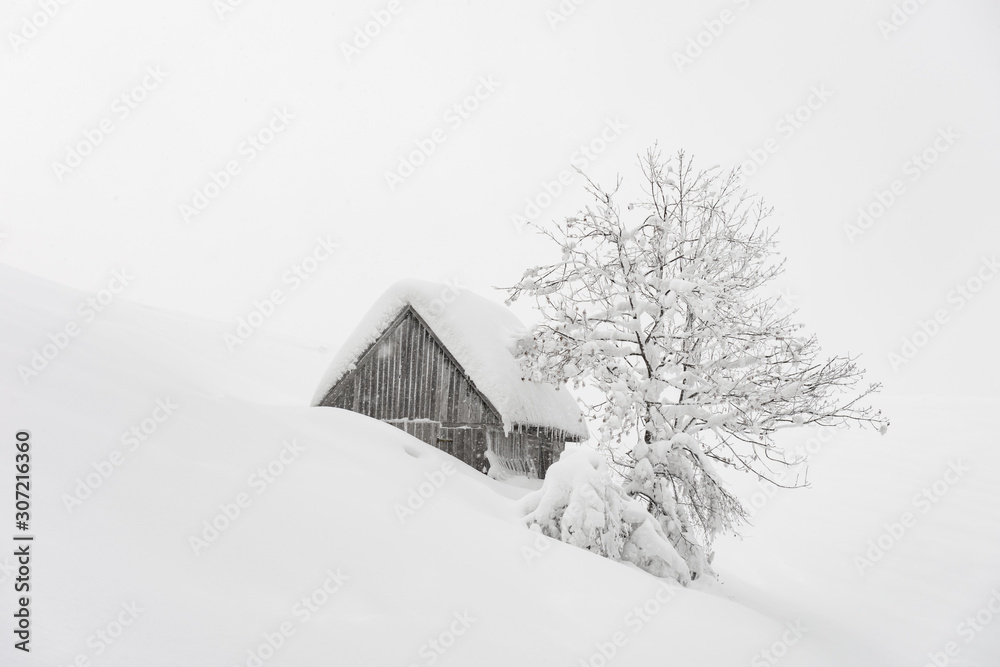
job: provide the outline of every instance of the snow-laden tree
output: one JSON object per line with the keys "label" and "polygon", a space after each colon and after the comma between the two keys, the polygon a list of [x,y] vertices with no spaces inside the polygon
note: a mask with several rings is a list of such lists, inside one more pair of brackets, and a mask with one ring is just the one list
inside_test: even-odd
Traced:
{"label": "snow-laden tree", "polygon": [[625,492],[646,497],[664,532],[695,576],[710,572],[712,538],[737,526],[745,517],[744,509],[717,474],[718,463],[778,484],[777,467],[790,464],[774,439],[778,430],[808,425],[835,426],[861,422],[884,431],[888,423],[863,402],[879,385],[857,388],[864,372],[850,356],[824,356],[814,336],[807,336],[767,286],[784,268],[776,253],[775,235],[763,225],[771,210],[741,189],[739,173],[697,169],[682,151],[666,162],[653,147],[641,161],[643,198],[621,209],[616,200],[622,181],[609,193],[588,180],[592,205],[548,229],[537,227],[562,249],[559,261],[527,270],[520,282],[509,290],[509,302],[524,296],[534,297],[544,319],[521,343],[520,354],[527,375],[538,380],[569,381],[599,389],[603,399],[587,408],[599,425],[599,442],[623,476]]}

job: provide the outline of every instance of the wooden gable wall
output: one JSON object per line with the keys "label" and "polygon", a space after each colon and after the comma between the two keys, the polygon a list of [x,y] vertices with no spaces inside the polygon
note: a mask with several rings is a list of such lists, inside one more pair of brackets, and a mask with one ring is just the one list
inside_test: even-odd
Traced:
{"label": "wooden gable wall", "polygon": [[387,330],[362,356],[351,371],[332,388],[320,404],[344,408],[386,421],[409,419],[428,419],[448,425],[462,425],[501,424],[500,417],[413,310],[407,308]]}
{"label": "wooden gable wall", "polygon": [[514,473],[540,477],[565,446],[567,434],[551,429],[516,425],[511,433],[505,434],[499,413],[479,390],[416,312],[407,307],[360,358],[353,369],[332,387],[320,404],[350,410],[390,423],[484,472],[490,467],[484,454],[490,446],[499,458],[502,466]]}

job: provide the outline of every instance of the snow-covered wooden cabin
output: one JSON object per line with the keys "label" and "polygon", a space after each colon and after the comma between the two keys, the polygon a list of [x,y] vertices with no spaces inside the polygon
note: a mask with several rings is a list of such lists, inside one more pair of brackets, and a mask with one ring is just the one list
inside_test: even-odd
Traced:
{"label": "snow-covered wooden cabin", "polygon": [[566,441],[579,441],[589,437],[578,405],[566,388],[522,379],[522,371],[515,357],[516,341],[526,330],[516,316],[502,305],[461,289],[420,281],[403,281],[392,286],[378,301],[345,343],[320,381],[312,405],[343,408],[387,422],[485,472],[517,474],[540,478],[564,449]]}

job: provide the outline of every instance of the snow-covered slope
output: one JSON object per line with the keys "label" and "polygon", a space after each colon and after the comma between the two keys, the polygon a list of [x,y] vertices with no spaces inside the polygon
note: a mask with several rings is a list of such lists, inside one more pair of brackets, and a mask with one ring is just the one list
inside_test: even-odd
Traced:
{"label": "snow-covered slope", "polygon": [[[741,602],[773,616],[799,620],[810,628],[809,637],[844,664],[914,665],[945,665],[1000,665],[1000,459],[995,420],[1000,411],[1000,400],[950,397],[879,401],[893,422],[886,436],[861,437],[857,432],[831,430],[799,435],[789,446],[812,453],[808,489],[775,492],[773,500],[756,485],[744,483],[743,495],[754,514],[741,544],[729,540],[719,545],[717,564],[725,574],[727,592]],[[865,658],[874,646],[885,652],[878,664]],[[953,642],[952,655],[944,651]]]}
{"label": "snow-covered slope", "polygon": [[[394,428],[345,411],[304,407],[330,352],[260,335],[255,356],[228,353],[215,325],[115,301],[89,323],[76,311],[85,295],[0,267],[0,417],[5,439],[28,429],[32,443],[32,653],[14,651],[8,628],[0,654],[2,665],[226,666],[241,665],[754,665],[786,638],[782,665],[920,664],[922,649],[935,650],[934,627],[945,640],[961,611],[975,612],[997,577],[996,472],[988,433],[975,433],[933,405],[924,407],[927,429],[900,430],[919,445],[908,460],[898,460],[874,445],[841,439],[820,454],[813,493],[772,500],[758,515],[753,538],[722,549],[723,585],[709,592],[666,586],[643,572],[534,535],[521,526],[515,509],[522,490],[495,482]],[[913,542],[902,543],[864,577],[853,577],[848,554],[878,532],[896,510],[884,500],[948,458],[948,446],[976,467],[912,532]],[[24,382],[17,370],[73,320],[81,328],[38,375]],[[0,616],[9,620],[14,610],[12,556],[0,556]],[[997,624],[962,651],[982,664],[996,647]],[[0,467],[0,498],[12,498],[13,449],[7,446]],[[879,466],[870,473],[854,457],[864,451]],[[988,531],[976,542],[966,541],[974,527]]]}
{"label": "snow-covered slope", "polygon": [[[1,269],[2,366],[9,371],[0,385],[6,434],[29,429],[33,441],[34,623],[30,658],[3,645],[3,664],[71,664],[79,655],[105,665],[255,665],[247,651],[268,654],[267,637],[282,647],[267,664],[328,665],[430,664],[436,654],[441,664],[546,665],[584,658],[619,630],[629,634],[629,644],[619,649],[618,664],[641,664],[668,646],[673,654],[724,665],[738,659],[758,638],[781,630],[775,622],[720,598],[688,590],[663,589],[656,579],[570,547],[536,538],[517,522],[511,488],[503,487],[398,430],[360,416],[334,409],[282,406],[229,395],[228,388],[248,382],[273,386],[298,376],[255,378],[231,367],[229,355],[210,325],[178,322],[119,301],[82,329],[39,375],[24,385],[14,369],[66,324],[84,295],[57,288],[10,269]],[[733,644],[706,646],[697,629],[706,618],[736,627]],[[11,619],[12,596],[0,595],[0,614]],[[642,620],[630,611],[645,604],[659,612]],[[0,492],[12,498],[9,473]],[[128,435],[135,425],[146,440]]]}

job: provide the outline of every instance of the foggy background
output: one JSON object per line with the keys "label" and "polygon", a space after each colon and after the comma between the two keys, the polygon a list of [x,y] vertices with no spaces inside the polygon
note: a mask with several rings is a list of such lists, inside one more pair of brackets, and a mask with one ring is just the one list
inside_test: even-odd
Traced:
{"label": "foggy background", "polygon": [[[997,294],[989,262],[1000,240],[992,193],[997,180],[1000,106],[1000,6],[988,1],[806,3],[778,0],[672,4],[648,2],[344,2],[180,1],[152,6],[120,0],[96,3],[5,2],[0,18],[5,37],[0,58],[0,262],[76,287],[98,291],[123,267],[135,276],[121,297],[218,321],[219,343],[275,288],[287,297],[260,329],[336,348],[379,294],[397,278],[413,277],[452,283],[500,299],[490,288],[515,283],[526,266],[557,260],[558,251],[519,222],[533,214],[538,222],[561,218],[587,203],[577,165],[603,186],[623,177],[621,204],[639,197],[638,156],[656,141],[666,156],[683,147],[702,167],[745,165],[748,187],[771,202],[788,271],[777,285],[829,353],[862,354],[862,365],[893,394],[995,395]],[[316,248],[320,237],[340,246],[302,283],[286,279]],[[429,142],[412,174],[394,184],[386,177]],[[889,353],[901,354],[904,338],[920,345],[914,358],[893,368]],[[921,324],[944,312],[931,336],[920,336]],[[215,195],[193,216],[197,193]],[[253,354],[253,338],[233,354]],[[859,227],[859,208],[872,217]],[[518,303],[523,320],[533,312]]]}

